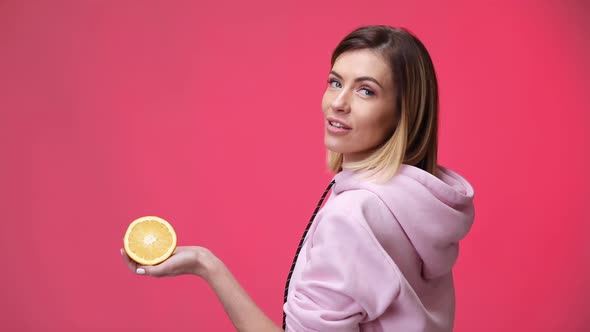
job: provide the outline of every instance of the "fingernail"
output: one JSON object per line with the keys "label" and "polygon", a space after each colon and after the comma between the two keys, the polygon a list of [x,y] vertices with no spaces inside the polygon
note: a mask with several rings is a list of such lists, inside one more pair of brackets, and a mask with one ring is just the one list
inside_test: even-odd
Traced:
{"label": "fingernail", "polygon": [[141,268],[137,268],[136,271],[136,273],[141,275],[145,274],[145,270]]}

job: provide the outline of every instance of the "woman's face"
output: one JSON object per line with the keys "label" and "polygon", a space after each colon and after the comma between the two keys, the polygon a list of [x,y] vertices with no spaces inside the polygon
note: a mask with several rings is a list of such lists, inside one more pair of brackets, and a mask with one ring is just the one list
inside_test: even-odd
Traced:
{"label": "woman's face", "polygon": [[344,52],[336,60],[329,75],[327,88],[322,99],[322,105],[325,121],[325,147],[334,152],[343,153],[343,162],[353,162],[363,160],[379,147],[393,134],[395,125],[395,95],[393,83],[392,71],[387,63],[383,60],[381,56],[368,49]]}

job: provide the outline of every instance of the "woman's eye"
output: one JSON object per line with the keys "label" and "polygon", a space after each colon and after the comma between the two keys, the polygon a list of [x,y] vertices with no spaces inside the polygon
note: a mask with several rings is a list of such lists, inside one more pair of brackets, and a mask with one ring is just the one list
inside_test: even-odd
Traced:
{"label": "woman's eye", "polygon": [[328,85],[329,83],[330,87],[335,88],[340,88],[341,86],[340,82],[337,81],[333,79],[329,79],[328,81]]}
{"label": "woman's eye", "polygon": [[360,90],[364,92],[362,93],[367,96],[372,96],[376,94],[371,90],[367,88],[363,88]]}

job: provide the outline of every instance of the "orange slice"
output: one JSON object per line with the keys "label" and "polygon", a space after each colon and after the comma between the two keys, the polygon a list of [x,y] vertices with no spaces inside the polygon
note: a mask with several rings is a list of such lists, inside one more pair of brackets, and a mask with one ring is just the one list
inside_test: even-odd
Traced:
{"label": "orange slice", "polygon": [[129,257],[141,265],[155,265],[162,262],[171,256],[176,248],[177,242],[177,237],[174,229],[167,221],[159,217],[153,216],[144,216],[135,220],[129,225],[124,237],[124,248]]}

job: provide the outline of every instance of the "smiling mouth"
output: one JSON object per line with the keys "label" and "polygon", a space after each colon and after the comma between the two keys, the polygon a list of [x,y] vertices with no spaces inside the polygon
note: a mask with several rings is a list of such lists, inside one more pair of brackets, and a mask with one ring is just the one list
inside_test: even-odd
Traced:
{"label": "smiling mouth", "polygon": [[333,121],[328,121],[328,123],[332,126],[336,128],[343,129],[352,129],[347,127],[346,127],[343,125],[337,122]]}

